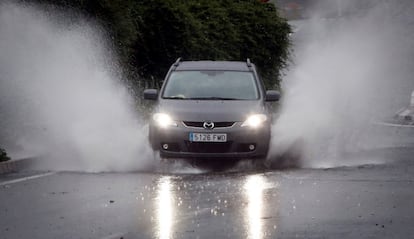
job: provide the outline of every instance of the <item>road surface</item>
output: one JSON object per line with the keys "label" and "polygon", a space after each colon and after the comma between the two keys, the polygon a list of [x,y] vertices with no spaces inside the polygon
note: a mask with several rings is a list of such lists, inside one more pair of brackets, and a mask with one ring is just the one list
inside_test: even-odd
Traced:
{"label": "road surface", "polygon": [[95,174],[71,172],[25,172],[0,176],[0,238],[210,238],[398,238],[414,238],[414,148],[404,147],[373,150],[356,154],[354,158],[381,158],[382,164],[375,164],[324,169],[248,170],[216,173],[212,172],[194,173],[189,172],[168,174],[145,172],[119,173],[99,173]]}
{"label": "road surface", "polygon": [[[0,176],[0,239],[95,238],[102,239],[123,238],[247,238],[251,239],[274,238],[353,238],[414,238],[414,134],[410,131],[397,136],[405,141],[391,147],[382,147],[349,155],[352,159],[351,166],[325,169],[309,168],[296,168],[283,170],[246,168],[220,172],[208,172],[192,169],[179,170],[171,173],[147,172],[111,173],[55,172],[30,171]],[[385,137],[384,145],[390,144]]]}

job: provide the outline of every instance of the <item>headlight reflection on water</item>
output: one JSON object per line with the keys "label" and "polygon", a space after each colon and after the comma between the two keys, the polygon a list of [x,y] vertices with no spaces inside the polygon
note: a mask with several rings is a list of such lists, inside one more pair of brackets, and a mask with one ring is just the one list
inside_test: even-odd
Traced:
{"label": "headlight reflection on water", "polygon": [[172,238],[173,219],[174,209],[174,197],[172,189],[173,185],[171,181],[171,177],[161,177],[158,186],[156,205],[157,215],[156,213],[157,219],[156,217],[157,225],[157,238],[162,239],[168,239]]}
{"label": "headlight reflection on water", "polygon": [[[265,202],[264,193],[266,189],[277,187],[278,184],[275,185],[268,182],[265,176],[261,175],[251,175],[246,178],[241,192],[243,193],[246,199],[247,206],[242,213],[244,216],[244,221],[246,234],[246,238],[251,239],[261,239],[269,236],[272,234],[267,234],[263,219],[265,211]],[[159,179],[158,184],[155,203],[156,216],[155,220],[156,224],[155,238],[164,239],[170,239],[174,237],[174,227],[176,227],[175,223],[175,218],[178,208],[176,208],[176,199],[179,195],[175,195],[173,177],[169,176],[164,176]]]}
{"label": "headlight reflection on water", "polygon": [[246,222],[248,234],[247,238],[252,239],[259,239],[264,237],[263,228],[262,218],[263,206],[263,191],[266,187],[266,181],[264,177],[260,175],[253,175],[248,177],[247,178],[244,187],[246,193],[247,201],[248,205],[246,209]]}

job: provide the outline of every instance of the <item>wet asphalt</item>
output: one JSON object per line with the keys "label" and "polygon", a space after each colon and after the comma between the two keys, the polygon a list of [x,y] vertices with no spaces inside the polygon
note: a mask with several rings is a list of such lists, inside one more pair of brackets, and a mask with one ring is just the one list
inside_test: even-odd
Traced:
{"label": "wet asphalt", "polygon": [[211,238],[400,238],[414,238],[414,147],[381,149],[357,154],[353,157],[383,157],[382,164],[373,164],[325,169],[295,168],[281,170],[245,168],[221,172],[209,172],[189,169],[167,173],[151,172],[107,173],[45,172],[34,171],[0,176],[0,238]]}
{"label": "wet asphalt", "polygon": [[410,132],[404,138],[411,137],[410,144],[399,143],[400,147],[391,147],[356,153],[351,156],[355,162],[371,162],[359,164],[350,163],[355,166],[320,169],[316,168],[262,169],[251,167],[235,168],[218,172],[200,170],[189,167],[180,168],[167,172],[154,171],[119,173],[96,173],[28,171],[0,176],[0,239],[96,238],[100,239],[125,238],[247,238],[251,239],[274,238],[304,238],[308,239],[325,238],[385,238],[414,238],[414,134]]}

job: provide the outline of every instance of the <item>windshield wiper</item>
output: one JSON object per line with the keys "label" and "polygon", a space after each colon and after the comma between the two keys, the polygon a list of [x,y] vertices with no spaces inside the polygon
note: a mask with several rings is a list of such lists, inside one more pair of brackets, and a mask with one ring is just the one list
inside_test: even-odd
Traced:
{"label": "windshield wiper", "polygon": [[188,98],[186,99],[193,100],[240,100],[236,98],[217,97],[191,97],[193,98]]}

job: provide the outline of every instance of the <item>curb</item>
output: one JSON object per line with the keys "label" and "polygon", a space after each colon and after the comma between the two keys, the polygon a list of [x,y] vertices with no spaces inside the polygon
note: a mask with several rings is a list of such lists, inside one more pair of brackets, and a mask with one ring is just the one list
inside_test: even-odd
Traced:
{"label": "curb", "polygon": [[17,172],[27,169],[31,166],[33,165],[34,160],[36,160],[36,158],[22,158],[24,159],[19,159],[15,160],[13,159],[8,161],[2,162],[0,162],[0,175],[3,174],[5,174]]}

